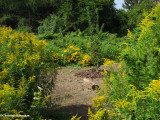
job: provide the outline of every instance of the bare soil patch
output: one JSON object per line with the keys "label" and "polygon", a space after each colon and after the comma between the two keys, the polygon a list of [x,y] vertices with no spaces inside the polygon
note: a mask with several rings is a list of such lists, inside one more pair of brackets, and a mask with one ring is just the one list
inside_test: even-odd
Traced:
{"label": "bare soil patch", "polygon": [[[97,70],[94,68],[95,69],[91,69],[82,71],[75,73],[75,76],[83,78],[89,78],[94,79],[99,78],[103,78],[103,75],[100,73],[104,72],[104,69],[99,69]],[[109,76],[109,72],[108,70],[108,74]]]}
{"label": "bare soil patch", "polygon": [[[92,103],[91,99],[97,96],[96,91],[92,89],[92,87],[85,84],[83,79],[86,78],[90,81],[101,87],[102,85],[103,79],[103,75],[102,77],[101,72],[103,72],[103,67],[100,68],[98,74],[95,69],[91,68],[85,68],[67,67],[61,67],[61,68],[58,72],[57,78],[55,82],[55,87],[51,97],[53,102],[58,105],[57,109],[54,110],[56,111],[51,114],[58,114],[55,112],[59,110],[61,112],[66,113],[71,116],[78,114],[78,116],[82,116],[81,120],[87,120],[88,107],[91,107]],[[64,120],[64,118],[56,117],[55,116],[54,120]],[[65,120],[69,120],[69,118],[67,119],[66,115],[65,117]],[[104,68],[108,71],[109,71],[109,68]],[[115,68],[117,68],[116,65]]]}

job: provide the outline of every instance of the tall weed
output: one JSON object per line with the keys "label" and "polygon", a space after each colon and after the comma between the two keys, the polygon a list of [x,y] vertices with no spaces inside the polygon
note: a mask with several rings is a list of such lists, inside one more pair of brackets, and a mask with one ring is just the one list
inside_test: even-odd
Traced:
{"label": "tall weed", "polygon": [[[158,31],[157,31],[160,27],[160,4],[158,4],[152,11],[149,15],[148,13],[136,29],[134,33],[133,33],[128,30],[128,39],[126,43],[122,44],[123,49],[121,55],[120,54],[121,61],[119,65],[118,71],[116,72],[112,70],[112,66],[110,66],[112,71],[108,77],[108,71],[104,71],[103,75],[105,76],[104,81],[104,88],[98,91],[99,97],[93,99],[93,108],[94,106],[97,112],[93,113],[88,109],[89,120],[94,120],[98,118],[99,120],[118,119],[118,120],[123,119],[131,120],[134,119],[153,119],[158,120],[160,117],[159,112],[160,114],[160,108],[159,110],[160,104],[159,105],[160,98],[160,88],[159,71],[160,73],[159,66],[159,39],[160,35]],[[115,63],[111,60],[107,60],[105,64],[107,65]]]}
{"label": "tall weed", "polygon": [[[38,119],[42,116],[38,113],[40,113],[45,104],[45,100],[46,94],[39,94],[38,97],[39,97],[36,102],[34,98],[35,98],[34,93],[40,91],[37,89],[37,85],[38,85],[43,89],[47,82],[48,83],[53,84],[54,79],[50,81],[45,81],[42,79],[40,79],[40,74],[50,70],[50,66],[54,66],[53,65],[53,60],[48,62],[48,60],[44,57],[46,53],[44,51],[46,48],[47,42],[44,40],[38,40],[36,36],[32,33],[17,32],[17,31],[12,30],[12,28],[8,27],[0,27],[0,83],[1,87],[0,91],[1,95],[0,100],[0,111],[4,114],[9,113],[10,110],[15,110],[19,112],[22,111],[23,113],[21,114],[27,114],[31,115],[29,119]],[[37,111],[33,111],[34,107],[31,106],[36,106]]]}

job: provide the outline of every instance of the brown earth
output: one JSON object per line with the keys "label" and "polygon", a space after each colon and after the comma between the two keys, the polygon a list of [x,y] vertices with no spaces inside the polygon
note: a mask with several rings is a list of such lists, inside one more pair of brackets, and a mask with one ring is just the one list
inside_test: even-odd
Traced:
{"label": "brown earth", "polygon": [[[96,91],[92,89],[92,87],[84,83],[84,78],[86,78],[93,83],[101,87],[102,85],[103,77],[101,74],[101,72],[103,72],[104,67],[100,67],[99,72],[98,74],[95,69],[91,68],[87,68],[67,67],[61,67],[61,68],[58,72],[57,78],[55,82],[55,87],[51,97],[54,104],[55,103],[57,106],[54,113],[53,111],[53,114],[55,114],[54,120],[69,120],[69,118],[67,118],[68,115],[71,116],[78,114],[78,116],[82,116],[81,120],[87,120],[88,107],[91,107],[92,103],[91,98],[97,96]],[[114,66],[114,69],[117,70],[117,68],[118,64]],[[109,68],[105,68],[105,69],[109,71]],[[57,112],[55,111],[60,111],[60,113],[55,113]],[[61,114],[61,113],[63,113],[65,114]]]}

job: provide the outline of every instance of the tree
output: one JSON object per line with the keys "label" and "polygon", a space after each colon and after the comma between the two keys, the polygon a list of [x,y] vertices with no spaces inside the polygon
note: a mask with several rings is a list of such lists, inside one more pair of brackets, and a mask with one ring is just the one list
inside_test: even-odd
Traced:
{"label": "tree", "polygon": [[128,18],[128,29],[132,30],[132,29],[136,27],[137,23],[138,25],[144,17],[144,11],[146,13],[150,13],[152,9],[155,5],[154,4],[151,0],[143,0],[142,2],[133,9],[128,11],[127,12],[128,16],[127,14]]}
{"label": "tree", "polygon": [[0,24],[10,26],[14,28],[16,28],[19,26],[28,26],[33,27],[33,28],[37,26],[38,21],[44,18],[50,14],[54,7],[53,2],[54,4],[54,0],[0,0]]}
{"label": "tree", "polygon": [[136,7],[136,5],[138,5],[144,0],[124,0],[124,4],[122,4],[122,7],[128,10],[130,10]]}
{"label": "tree", "polygon": [[107,31],[113,32],[115,26],[113,22],[114,22],[114,19],[116,11],[114,8],[114,0],[93,0],[89,2],[88,1],[80,0],[79,0],[79,4],[78,7],[79,5],[80,14],[79,21],[80,25],[84,26],[81,23],[86,24],[89,26],[86,28],[91,29],[95,29],[98,22],[98,26],[102,26],[104,23],[104,29],[102,30]]}
{"label": "tree", "polygon": [[[20,28],[24,26],[28,26],[30,28],[35,32],[37,32],[37,29],[41,22],[46,18],[52,14],[56,16],[61,19],[60,24],[58,23],[57,22],[58,26],[60,25],[64,33],[74,31],[80,30],[87,34],[88,33],[93,29],[96,27],[102,26],[104,23],[104,27],[103,31],[108,31],[112,33],[116,33],[117,31],[117,25],[114,24],[118,21],[117,20],[116,14],[117,16],[116,10],[114,6],[114,0],[93,0],[89,1],[81,0],[0,0],[0,24],[10,26],[14,28]],[[94,17],[98,15],[98,23],[97,21],[97,17]]]}
{"label": "tree", "polygon": [[80,0],[61,0],[57,3],[55,3],[57,6],[57,11],[52,13],[53,14],[62,19],[59,21],[61,25],[61,28],[63,28],[63,33],[80,30],[83,31],[84,34],[91,35],[91,30],[92,32],[92,34],[96,32],[97,27],[102,26],[103,23],[104,25],[104,29],[102,30],[106,31],[115,32],[115,23],[114,25],[115,19],[116,11],[114,7],[114,0],[94,0],[90,1]]}

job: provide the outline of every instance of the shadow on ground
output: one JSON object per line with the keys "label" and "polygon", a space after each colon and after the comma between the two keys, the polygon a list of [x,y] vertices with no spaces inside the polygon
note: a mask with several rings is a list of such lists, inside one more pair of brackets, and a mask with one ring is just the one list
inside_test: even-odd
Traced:
{"label": "shadow on ground", "polygon": [[[78,105],[62,106],[58,106],[58,105],[54,107],[55,108],[51,110],[47,109],[49,110],[44,110],[46,111],[46,115],[45,115],[47,119],[58,120],[69,120],[73,117],[71,116],[75,116],[77,113],[78,118],[79,117],[81,116],[81,120],[88,120],[88,115],[87,117],[88,112],[88,108],[92,106],[86,105]],[[91,110],[93,111],[92,107]]]}

